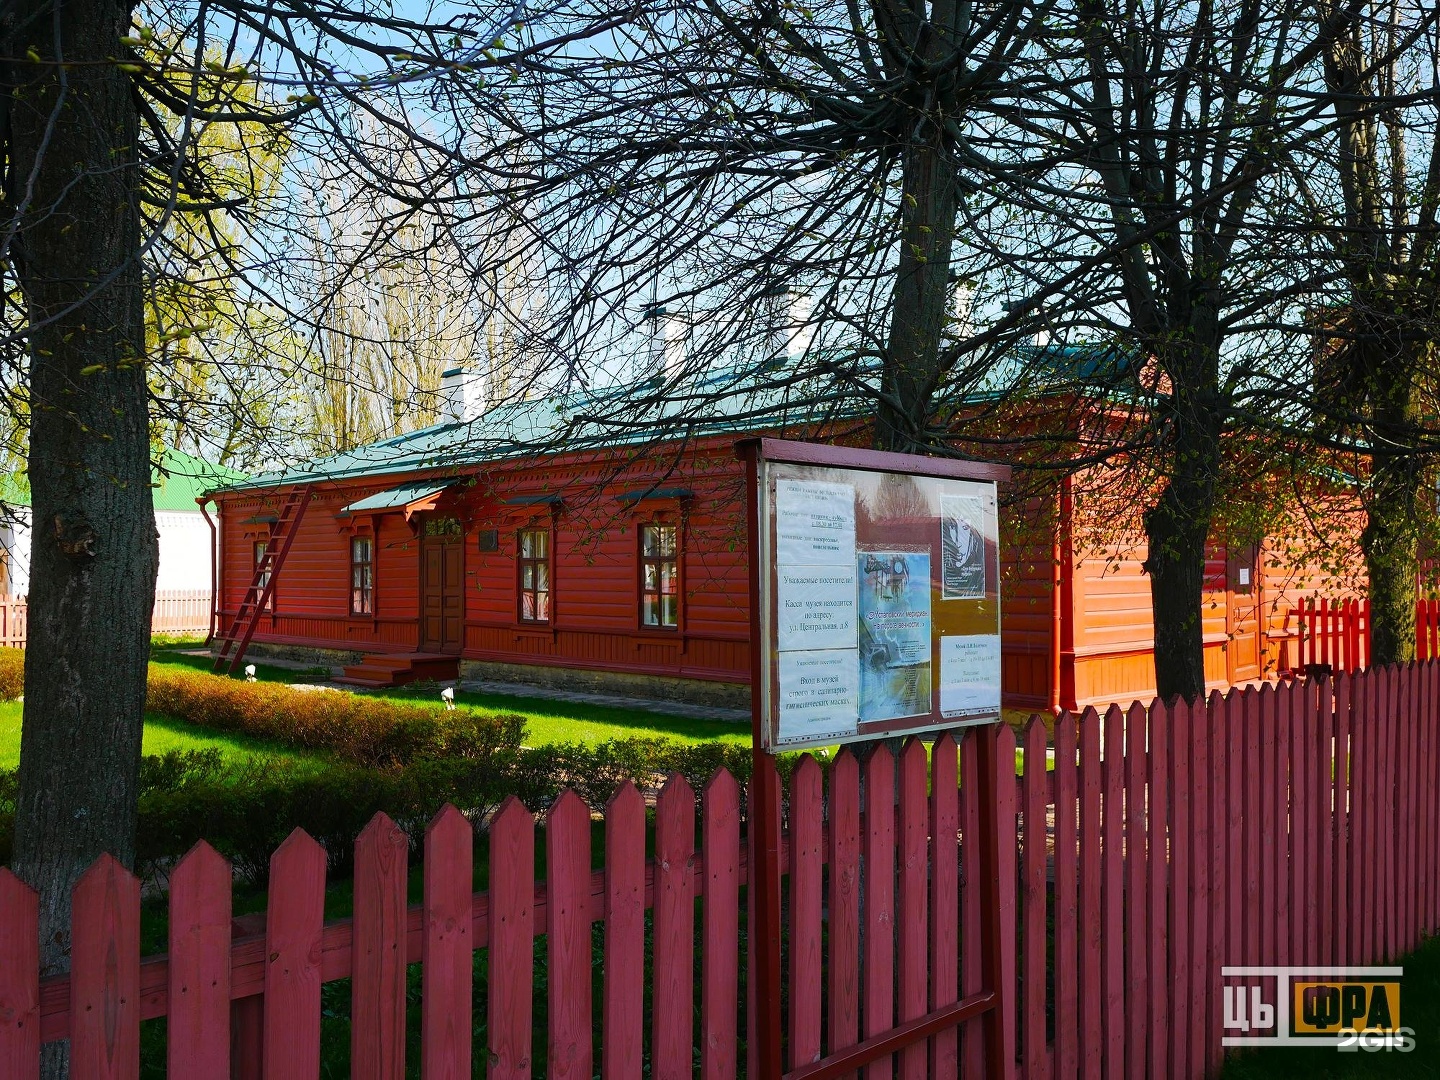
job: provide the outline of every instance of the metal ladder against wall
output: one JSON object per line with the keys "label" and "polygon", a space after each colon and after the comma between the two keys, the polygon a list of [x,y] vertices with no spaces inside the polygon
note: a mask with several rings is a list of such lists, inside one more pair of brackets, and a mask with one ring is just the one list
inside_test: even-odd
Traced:
{"label": "metal ladder against wall", "polygon": [[272,526],[266,550],[256,562],[251,582],[229,625],[215,638],[218,645],[213,670],[218,673],[228,668],[231,674],[238,672],[246,651],[275,590],[276,581],[313,494],[313,484],[291,490]]}

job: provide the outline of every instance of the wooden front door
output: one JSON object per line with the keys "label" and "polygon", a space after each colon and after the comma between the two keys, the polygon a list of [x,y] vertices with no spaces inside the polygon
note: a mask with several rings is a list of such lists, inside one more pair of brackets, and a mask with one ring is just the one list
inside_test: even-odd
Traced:
{"label": "wooden front door", "polygon": [[463,533],[459,521],[453,518],[426,518],[422,525],[420,581],[420,651],[458,654],[463,644],[464,600],[464,556]]}
{"label": "wooden front door", "polygon": [[1261,590],[1259,581],[1258,548],[1253,545],[1230,548],[1227,554],[1227,646],[1226,651],[1228,680],[1232,685],[1261,678]]}

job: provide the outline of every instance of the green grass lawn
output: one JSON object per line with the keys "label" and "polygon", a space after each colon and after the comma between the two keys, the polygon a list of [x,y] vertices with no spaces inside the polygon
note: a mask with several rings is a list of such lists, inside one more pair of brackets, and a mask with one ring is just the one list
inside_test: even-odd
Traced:
{"label": "green grass lawn", "polygon": [[[174,750],[218,749],[226,761],[238,760],[258,755],[280,758],[293,762],[312,762],[319,766],[327,759],[322,755],[300,751],[282,744],[243,736],[205,730],[170,717],[147,716],[141,752],[148,755],[157,755]],[[0,770],[15,769],[19,761],[23,704],[17,701],[0,702]]]}
{"label": "green grass lawn", "polygon": [[[457,706],[488,712],[518,713],[527,717],[527,743],[534,746],[560,742],[579,742],[592,745],[618,738],[651,737],[692,744],[718,740],[748,746],[751,732],[748,723],[690,719],[616,707],[571,703],[535,697],[459,692],[456,697]],[[412,703],[431,703],[439,709],[438,687],[424,685],[364,693]],[[164,666],[181,666],[208,672],[211,664],[206,657],[189,656],[167,649],[155,649],[152,662]],[[292,683],[302,680],[303,672],[256,662],[256,680]]]}
{"label": "green grass lawn", "polygon": [[1397,962],[1406,970],[1400,981],[1400,1024],[1414,1031],[1415,1048],[1407,1053],[1385,1050],[1369,1052],[1360,1049],[1343,1052],[1328,1048],[1276,1048],[1246,1052],[1228,1059],[1222,1074],[1223,1080],[1279,1080],[1302,1076],[1309,1080],[1360,1080],[1364,1078],[1396,1078],[1400,1080],[1440,1077],[1440,936],[1428,940],[1420,949]]}

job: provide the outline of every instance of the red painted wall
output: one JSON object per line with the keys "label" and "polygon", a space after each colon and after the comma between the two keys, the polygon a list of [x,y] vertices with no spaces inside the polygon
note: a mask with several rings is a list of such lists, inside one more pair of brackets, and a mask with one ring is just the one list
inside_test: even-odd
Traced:
{"label": "red painted wall", "polygon": [[[459,517],[464,525],[464,658],[745,683],[749,677],[744,477],[729,437],[698,442],[681,454],[647,457],[564,455],[477,467],[440,499],[434,513]],[[1143,697],[1154,694],[1153,641],[1148,580],[1140,568],[1146,552],[1136,522],[1118,522],[1113,507],[1083,506],[1075,511],[1061,574],[1068,576],[1059,606],[1053,586],[1057,493],[1008,509],[1002,528],[1003,686],[1007,706],[1043,709],[1051,699],[1056,614],[1066,621],[1061,676],[1062,705]],[[360,519],[336,516],[343,506],[412,478],[407,475],[320,485],[277,579],[275,611],[263,617],[255,641],[365,651],[415,651],[418,647],[420,536],[399,511]],[[1264,633],[1279,603],[1262,558],[1254,573],[1261,595],[1236,595],[1224,547],[1212,544],[1207,570],[1204,623],[1207,679],[1217,687],[1234,678],[1228,642],[1237,631],[1261,635],[1261,649],[1274,650]],[[682,616],[679,630],[645,629],[639,622],[638,530],[648,520],[681,527]],[[270,526],[248,520],[278,512],[280,496],[220,495],[222,548],[221,591],[225,613],[234,613],[251,578],[252,545]],[[552,620],[547,624],[522,623],[517,611],[516,533],[524,527],[552,528]],[[376,599],[371,616],[348,614],[351,535],[374,536]],[[652,488],[689,490],[689,497],[622,498]],[[480,552],[479,531],[496,530],[500,550]],[[1303,571],[1304,584],[1316,588],[1318,571]]]}

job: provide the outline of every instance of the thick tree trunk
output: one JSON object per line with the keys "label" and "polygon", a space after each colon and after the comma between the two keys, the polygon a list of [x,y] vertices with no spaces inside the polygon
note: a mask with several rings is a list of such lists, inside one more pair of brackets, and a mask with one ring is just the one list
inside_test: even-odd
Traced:
{"label": "thick tree trunk", "polygon": [[[29,321],[31,427],[29,468],[33,518],[31,582],[14,869],[41,894],[42,963],[48,972],[68,964],[70,892],[80,873],[103,851],[133,863],[138,779],[150,618],[158,556],[150,483],[137,180],[138,114],[131,80],[113,64],[128,26],[128,8],[110,0],[23,0],[7,35],[8,56],[34,59],[11,64],[11,156],[6,195],[20,228],[14,250]],[[64,1071],[52,1054],[49,1075]]]}
{"label": "thick tree trunk", "polygon": [[1203,627],[1202,611],[1206,546],[1214,516],[1221,449],[1221,423],[1213,403],[1217,361],[1216,347],[1190,342],[1166,367],[1173,385],[1169,420],[1163,425],[1160,452],[1168,471],[1160,497],[1144,513],[1148,550],[1144,567],[1151,581],[1157,695],[1164,701],[1176,696],[1191,702],[1205,694]]}
{"label": "thick tree trunk", "polygon": [[1158,501],[1143,515],[1149,547],[1145,567],[1150,577],[1154,626],[1154,653],[1157,695],[1164,701],[1176,696],[1191,702],[1205,694],[1202,604],[1206,544],[1213,515],[1213,492],[1187,480],[1171,479]]}
{"label": "thick tree trunk", "polygon": [[922,447],[935,391],[944,377],[940,344],[945,329],[951,288],[949,273],[956,217],[956,178],[953,162],[938,135],[936,144],[912,143],[906,150],[902,167],[901,248],[892,300],[891,321],[881,381],[881,396],[874,440],[878,449],[909,452]]}

